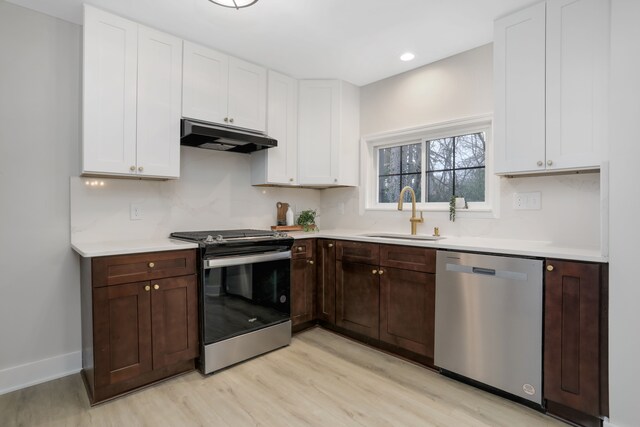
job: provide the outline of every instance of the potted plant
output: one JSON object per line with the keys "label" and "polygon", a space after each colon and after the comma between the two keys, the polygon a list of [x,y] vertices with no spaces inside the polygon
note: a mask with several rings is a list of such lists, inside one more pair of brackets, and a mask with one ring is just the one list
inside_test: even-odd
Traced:
{"label": "potted plant", "polygon": [[317,210],[305,210],[301,211],[299,216],[297,220],[297,224],[303,226],[303,231],[308,232],[314,230],[319,230],[315,223],[315,219],[317,215]]}
{"label": "potted plant", "polygon": [[453,195],[450,200],[449,205],[449,209],[450,221],[454,222],[456,215],[456,209],[464,209],[468,208],[465,198],[461,196]]}

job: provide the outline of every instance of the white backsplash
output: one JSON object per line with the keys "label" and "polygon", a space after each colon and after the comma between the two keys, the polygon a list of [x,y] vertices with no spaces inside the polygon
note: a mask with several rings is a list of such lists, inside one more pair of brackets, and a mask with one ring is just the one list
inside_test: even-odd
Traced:
{"label": "white backsplash", "polygon": [[[424,212],[425,223],[418,226],[418,233],[431,234],[434,227],[439,227],[441,235],[461,237],[484,237],[546,241],[562,246],[598,249],[600,245],[600,173],[587,174],[513,178],[500,178],[500,199],[499,216],[495,218],[466,217],[459,215],[454,222],[450,222],[448,212]],[[360,229],[394,232],[410,232],[410,211],[365,211],[360,215],[359,189],[350,188],[324,190],[322,195],[321,212],[324,226],[329,228]],[[541,192],[542,198],[541,209],[528,211],[514,210],[512,206],[513,192]]]}
{"label": "white backsplash", "polygon": [[[75,243],[167,237],[171,231],[242,228],[256,228],[267,229],[276,223],[276,202],[288,202],[295,211],[320,208],[321,191],[308,189],[262,188],[250,186],[250,155],[244,154],[218,152],[194,148],[182,147],[181,152],[181,179],[166,181],[72,177],[70,183],[71,207],[71,239]],[[130,203],[139,203],[143,210],[143,220],[130,220]],[[92,181],[104,182],[103,186],[85,184]],[[320,217],[318,223],[323,224]]]}

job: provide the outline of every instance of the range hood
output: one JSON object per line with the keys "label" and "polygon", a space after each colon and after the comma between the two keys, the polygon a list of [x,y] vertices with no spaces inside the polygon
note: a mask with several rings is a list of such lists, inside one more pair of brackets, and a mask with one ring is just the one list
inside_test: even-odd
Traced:
{"label": "range hood", "polygon": [[181,124],[181,145],[221,151],[248,153],[277,146],[277,141],[263,133],[230,127],[221,126],[221,125],[188,119],[182,119]]}

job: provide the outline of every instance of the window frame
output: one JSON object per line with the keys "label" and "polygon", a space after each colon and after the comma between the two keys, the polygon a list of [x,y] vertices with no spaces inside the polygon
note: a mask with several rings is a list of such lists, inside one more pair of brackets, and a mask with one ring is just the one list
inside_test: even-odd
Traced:
{"label": "window frame", "polygon": [[[498,187],[498,177],[493,174],[493,147],[492,114],[467,118],[364,136],[361,140],[361,180],[365,197],[361,198],[360,211],[390,211],[397,210],[397,203],[378,203],[379,185],[378,169],[379,165],[379,149],[391,147],[418,143],[422,143],[422,166],[421,193],[426,200],[427,172],[423,169],[427,166],[426,157],[426,143],[431,140],[479,132],[484,132],[486,141],[485,152],[485,202],[468,202],[469,209],[457,211],[457,217],[473,216],[478,217],[497,218],[498,199],[496,195]],[[449,203],[443,202],[417,202],[417,209],[427,212],[449,212]],[[410,203],[404,202],[405,208],[410,208]]]}

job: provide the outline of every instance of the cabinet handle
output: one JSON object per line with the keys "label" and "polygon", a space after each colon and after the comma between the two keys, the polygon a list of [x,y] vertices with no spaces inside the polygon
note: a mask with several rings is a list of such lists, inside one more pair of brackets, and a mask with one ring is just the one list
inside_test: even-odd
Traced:
{"label": "cabinet handle", "polygon": [[548,160],[547,163],[548,166],[551,166],[553,164],[552,160]]}
{"label": "cabinet handle", "polygon": [[133,172],[134,172],[136,168],[133,164],[131,167],[130,165],[130,171]]}
{"label": "cabinet handle", "polygon": [[230,118],[229,121],[230,123],[234,123],[234,119],[232,118]]}
{"label": "cabinet handle", "polygon": [[372,274],[375,274],[373,275],[377,274],[377,270],[373,269],[375,270],[372,270]]}
{"label": "cabinet handle", "polygon": [[149,268],[154,268],[155,266],[156,265],[152,262],[149,262],[148,265]]}
{"label": "cabinet handle", "polygon": [[144,170],[142,166],[140,166],[139,168],[138,166],[138,171],[140,172],[144,172],[142,171]]}
{"label": "cabinet handle", "polygon": [[538,161],[537,164],[538,167],[543,166],[543,162],[542,161]]}
{"label": "cabinet handle", "polygon": [[224,120],[224,122],[228,122],[229,121],[228,117],[225,117]]}
{"label": "cabinet handle", "polygon": [[379,270],[379,275],[381,275],[385,272],[383,270]]}
{"label": "cabinet handle", "polygon": [[333,243],[329,243],[328,246],[330,248],[331,248],[335,245]]}
{"label": "cabinet handle", "polygon": [[150,286],[148,285],[147,284],[144,288],[145,291],[150,291]]}
{"label": "cabinet handle", "polygon": [[546,269],[548,270],[546,271],[552,272],[550,271],[554,271],[554,266],[552,265],[547,265]]}
{"label": "cabinet handle", "polygon": [[156,284],[153,286],[154,290],[157,290],[161,287],[157,284]]}
{"label": "cabinet handle", "polygon": [[308,263],[312,265],[314,264],[314,261],[313,260],[309,260]]}

